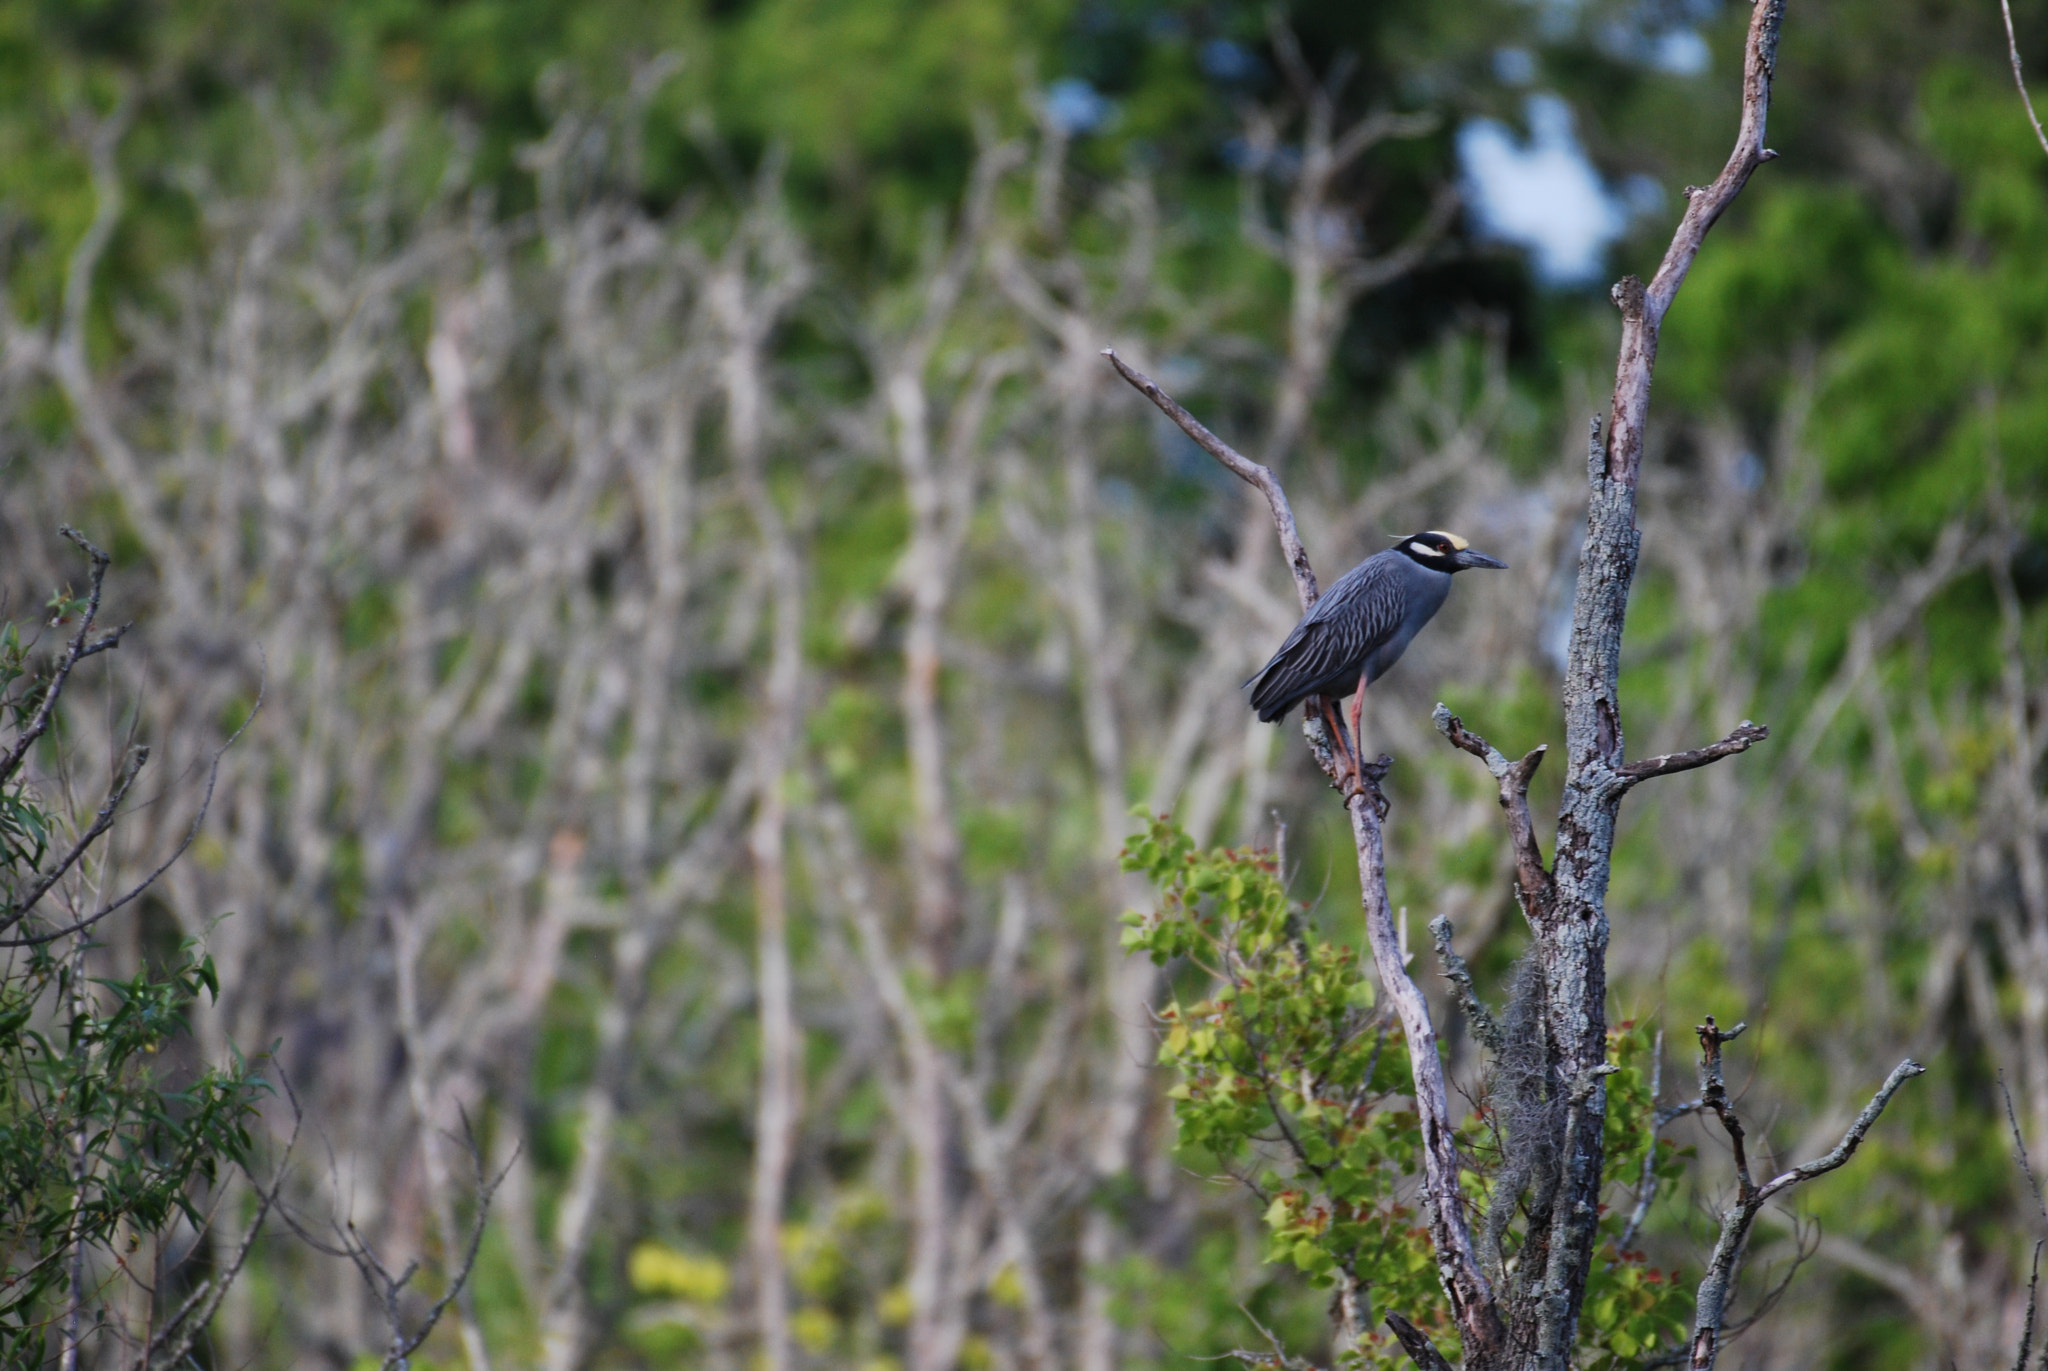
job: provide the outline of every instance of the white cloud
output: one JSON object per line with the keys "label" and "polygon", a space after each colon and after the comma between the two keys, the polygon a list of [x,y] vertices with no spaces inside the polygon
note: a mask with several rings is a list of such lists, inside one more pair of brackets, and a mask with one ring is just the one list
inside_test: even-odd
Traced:
{"label": "white cloud", "polygon": [[1526,144],[1498,120],[1473,119],[1460,128],[1457,140],[1469,201],[1480,230],[1489,236],[1528,248],[1539,279],[1554,285],[1579,284],[1600,274],[1606,246],[1626,231],[1628,214],[1602,182],[1577,140],[1570,107],[1555,94],[1531,94],[1526,107],[1530,134]]}

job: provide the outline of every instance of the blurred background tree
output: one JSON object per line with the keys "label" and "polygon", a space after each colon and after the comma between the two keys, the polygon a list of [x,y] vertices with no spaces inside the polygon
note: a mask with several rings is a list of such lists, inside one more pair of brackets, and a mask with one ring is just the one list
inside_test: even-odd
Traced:
{"label": "blurred background tree", "polygon": [[[294,1202],[428,1260],[420,1298],[458,1261],[472,1202],[452,1158],[463,1112],[505,1177],[470,1294],[427,1350],[439,1365],[1141,1366],[1266,1346],[1245,1311],[1309,1354],[1327,1334],[1320,1293],[1261,1260],[1267,1235],[1175,1145],[1147,1015],[1162,986],[1117,948],[1118,914],[1149,899],[1116,868],[1132,802],[1168,808],[1199,843],[1270,843],[1283,816],[1290,887],[1347,941],[1345,834],[1313,778],[1233,694],[1290,621],[1280,568],[1240,496],[1107,377],[1093,349],[1115,343],[1285,475],[1325,557],[1351,559],[1410,527],[1453,525],[1519,568],[1448,615],[1373,701],[1368,727],[1397,757],[1392,863],[1417,927],[1450,912],[1490,988],[1517,952],[1492,801],[1423,724],[1439,695],[1510,751],[1547,740],[1585,419],[1603,404],[1616,330],[1604,286],[1660,249],[1682,192],[1725,155],[1744,13],[1704,0],[1448,5],[844,0],[362,0],[8,0],[0,5],[0,232],[10,310],[0,372],[0,574],[18,604],[63,581],[59,521],[110,544],[168,769],[243,715],[264,650],[273,701],[229,760],[207,836],[167,882],[160,916],[192,935],[220,911],[221,1005],[193,1013],[202,1049],[278,1040],[317,1134]],[[1768,166],[1706,249],[1667,330],[1644,489],[1645,556],[1624,683],[1640,753],[1766,719],[1775,738],[1743,767],[1677,782],[1629,816],[1614,887],[1616,1021],[1750,1020],[1731,1077],[1761,1063],[1745,1112],[1786,1156],[1805,1156],[1906,1052],[1931,1066],[1866,1158],[1761,1231],[1750,1299],[1804,1253],[1799,1293],[1735,1346],[1755,1366],[1984,1366],[2016,1346],[2028,1226],[1997,1095],[2004,1073],[2035,1156],[2048,1152],[2048,881],[2042,796],[2048,273],[2038,263],[2048,171],[2014,97],[1995,7],[1826,1],[1788,14]],[[380,1313],[347,1271],[283,1241],[262,1247],[216,1321],[209,1365],[338,1366],[377,1346]],[[1642,1238],[1656,1267],[1697,1270],[1721,1156],[1683,1122],[1705,1193],[1665,1193]],[[1408,122],[1320,182],[1301,72],[1344,79],[1330,128],[1394,114]],[[2016,7],[2025,58],[2048,71],[2048,6]],[[190,819],[170,800],[137,819],[150,838]]]}

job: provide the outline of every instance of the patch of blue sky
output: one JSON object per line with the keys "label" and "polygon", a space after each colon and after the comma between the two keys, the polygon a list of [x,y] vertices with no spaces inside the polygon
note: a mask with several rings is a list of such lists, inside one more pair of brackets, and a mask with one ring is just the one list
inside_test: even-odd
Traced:
{"label": "patch of blue sky", "polygon": [[1103,95],[1087,80],[1077,77],[1065,77],[1051,83],[1042,95],[1046,119],[1065,136],[1075,137],[1096,131],[1110,122],[1116,113],[1114,102]]}
{"label": "patch of blue sky", "polygon": [[[1627,230],[1630,210],[1605,184],[1579,142],[1570,105],[1552,93],[1529,95],[1525,109],[1529,134],[1525,140],[1500,121],[1482,118],[1467,121],[1458,131],[1457,145],[1467,199],[1475,225],[1483,235],[1527,249],[1539,280],[1560,287],[1584,284],[1601,274],[1607,247]],[[1642,187],[1632,187],[1637,204],[1646,198]]]}

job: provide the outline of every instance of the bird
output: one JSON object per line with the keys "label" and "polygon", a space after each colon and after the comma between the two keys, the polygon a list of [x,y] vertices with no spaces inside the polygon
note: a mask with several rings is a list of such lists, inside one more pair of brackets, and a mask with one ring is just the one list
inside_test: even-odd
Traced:
{"label": "bird", "polygon": [[1275,722],[1302,701],[1321,696],[1325,705],[1350,695],[1348,761],[1354,776],[1363,767],[1358,741],[1364,689],[1393,667],[1416,635],[1444,605],[1455,572],[1475,568],[1506,569],[1506,562],[1472,549],[1465,538],[1438,529],[1396,538],[1394,546],[1364,560],[1345,573],[1313,604],[1265,666],[1243,684],[1250,689],[1250,703],[1262,722]]}

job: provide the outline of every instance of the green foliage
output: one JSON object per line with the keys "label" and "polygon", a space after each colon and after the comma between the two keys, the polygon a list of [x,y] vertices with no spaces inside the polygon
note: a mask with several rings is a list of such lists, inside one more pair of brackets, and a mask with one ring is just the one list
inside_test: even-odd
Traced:
{"label": "green foliage", "polygon": [[[1172,1097],[1181,1145],[1242,1182],[1263,1201],[1267,1263],[1292,1266],[1318,1287],[1351,1282],[1374,1311],[1403,1313],[1449,1350],[1457,1343],[1425,1229],[1411,1199],[1420,1170],[1418,1118],[1404,1103],[1411,1069],[1397,1025],[1376,1009],[1369,969],[1357,953],[1324,937],[1287,895],[1272,853],[1223,849],[1204,852],[1168,817],[1151,817],[1125,850],[1124,867],[1144,874],[1160,892],[1154,912],[1125,914],[1124,947],[1197,975],[1203,998],[1176,996],[1161,1012],[1160,1061],[1175,1073]],[[1627,1023],[1610,1032],[1606,1176],[1617,1196],[1604,1212],[1580,1330],[1586,1365],[1608,1371],[1640,1367],[1685,1339],[1693,1300],[1675,1273],[1654,1269],[1640,1250],[1621,1250],[1646,1154],[1657,1145],[1647,1064],[1652,1040],[1643,1029]],[[1484,1106],[1458,1130],[1469,1163],[1468,1194],[1484,1195],[1501,1146]],[[1374,1315],[1347,1364],[1368,1368],[1409,1364]],[[1667,1195],[1688,1154],[1658,1147],[1648,1171]]]}
{"label": "green foliage", "polygon": [[[209,1220],[200,1207],[225,1170],[252,1164],[252,1120],[266,1084],[239,1055],[218,1066],[181,1063],[191,1006],[220,994],[214,963],[194,939],[181,942],[167,964],[122,977],[91,977],[88,934],[14,948],[0,966],[0,1364],[40,1364],[49,1326],[69,1302],[74,1260],[93,1287],[125,1278],[132,1255],[184,1221],[203,1231]],[[80,840],[78,832],[26,778],[24,770],[0,786],[0,910],[16,913],[49,869]],[[0,755],[9,752],[55,683],[49,673],[35,670],[16,624],[0,627],[0,705],[10,726],[0,733]],[[50,601],[59,622],[81,615],[84,603],[66,591]],[[6,936],[38,935],[46,928],[33,908]]]}
{"label": "green foliage", "polygon": [[1692,1151],[1658,1143],[1654,1132],[1656,1102],[1650,1093],[1649,1056],[1655,1040],[1643,1027],[1625,1022],[1608,1032],[1608,1059],[1617,1069],[1607,1077],[1607,1113],[1605,1125],[1605,1177],[1618,1199],[1606,1205],[1599,1219],[1597,1251],[1589,1273],[1581,1326],[1582,1364],[1597,1371],[1622,1371],[1645,1364],[1685,1343],[1695,1306],[1693,1290],[1679,1280],[1679,1273],[1651,1267],[1641,1249],[1621,1249],[1633,1211],[1633,1189],[1645,1175],[1644,1157],[1654,1149],[1647,1174],[1665,1195],[1684,1173]]}
{"label": "green foliage", "polygon": [[[1410,1080],[1405,1046],[1376,1004],[1359,955],[1317,934],[1287,895],[1270,852],[1198,851],[1186,833],[1161,816],[1126,848],[1124,867],[1145,875],[1161,893],[1154,913],[1125,915],[1124,946],[1161,964],[1185,961],[1203,975],[1205,998],[1173,1001],[1163,1009],[1160,1060],[1179,1078],[1170,1091],[1183,1148],[1200,1148],[1265,1201],[1266,1261],[1291,1264],[1319,1287],[1345,1276],[1380,1308],[1399,1311],[1438,1337],[1451,1337],[1426,1234],[1406,1196],[1419,1165],[1414,1113],[1391,1105]],[[1383,1331],[1373,1331],[1359,1347],[1359,1366],[1403,1365],[1400,1351]]]}

